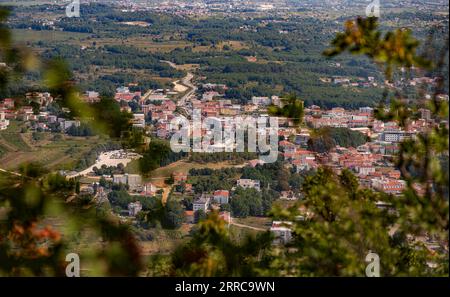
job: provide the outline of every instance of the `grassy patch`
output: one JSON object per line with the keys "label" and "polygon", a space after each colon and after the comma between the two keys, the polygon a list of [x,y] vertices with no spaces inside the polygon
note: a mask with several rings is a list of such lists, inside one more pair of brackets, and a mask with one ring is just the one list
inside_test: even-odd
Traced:
{"label": "grassy patch", "polygon": [[19,42],[28,42],[51,41],[70,41],[79,42],[80,39],[83,39],[91,35],[88,33],[68,32],[64,31],[44,30],[15,29],[13,29],[12,34],[14,41]]}
{"label": "grassy patch", "polygon": [[4,147],[8,147],[8,149],[15,151],[30,151],[31,149],[29,145],[24,141],[20,132],[19,133],[21,126],[18,122],[14,121],[11,121],[11,123],[9,127],[5,130],[0,132],[0,141],[3,145]]}
{"label": "grassy patch", "polygon": [[267,229],[271,226],[272,222],[272,218],[268,217],[248,217],[246,218],[233,218],[233,221],[236,223],[253,227],[258,228]]}
{"label": "grassy patch", "polygon": [[190,169],[200,169],[204,168],[217,169],[236,167],[236,165],[227,162],[211,163],[204,163],[188,162],[184,160],[181,160],[164,167],[159,168],[152,172],[148,180],[158,185],[156,186],[163,187],[164,185],[164,180],[170,177],[173,172],[182,172],[187,174]]}
{"label": "grassy patch", "polygon": [[0,158],[8,152],[9,152],[9,150],[3,146],[2,146],[0,142]]}
{"label": "grassy patch", "polygon": [[32,140],[32,132],[20,133],[21,123],[13,120],[7,130],[0,132],[0,167],[7,169],[15,169],[21,164],[27,162],[39,162],[43,164],[49,169],[53,170],[62,169],[69,170],[73,168],[81,157],[94,146],[103,141],[97,137],[69,137],[63,135],[61,139],[55,141],[53,137],[56,134],[48,133],[42,133],[44,137],[38,141]]}
{"label": "grassy patch", "polygon": [[246,228],[242,228],[237,226],[231,225],[229,229],[229,233],[232,240],[238,243],[243,243],[249,237],[255,237],[260,231],[258,231]]}
{"label": "grassy patch", "polygon": [[127,166],[125,168],[125,172],[131,174],[138,174],[140,173],[139,166],[139,160],[134,160],[127,164]]}

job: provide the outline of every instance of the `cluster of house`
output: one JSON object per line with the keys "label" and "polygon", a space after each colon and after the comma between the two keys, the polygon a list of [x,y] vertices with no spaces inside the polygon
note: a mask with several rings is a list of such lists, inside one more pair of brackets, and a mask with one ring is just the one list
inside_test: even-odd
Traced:
{"label": "cluster of house", "polygon": [[[139,128],[145,128],[148,122],[151,122],[151,130],[154,136],[164,139],[169,139],[174,132],[173,127],[169,124],[176,115],[177,106],[171,98],[172,93],[168,90],[153,90],[143,95],[139,92],[131,92],[128,87],[121,87],[116,90],[115,99],[120,102],[129,102],[133,100],[139,104],[140,111],[133,114],[133,126]],[[194,109],[200,111],[202,117],[215,117],[225,121],[227,117],[238,116],[244,114],[249,114],[266,111],[268,106],[272,104],[276,105],[280,105],[281,101],[278,96],[266,97],[253,97],[250,103],[245,105],[237,104],[233,104],[231,100],[223,99],[223,92],[228,88],[224,85],[218,84],[204,84],[202,87],[203,93],[200,100],[192,97],[188,102],[178,107],[190,115]],[[99,95],[95,92],[86,92],[83,98],[87,102],[94,102]],[[121,105],[122,110],[131,112],[131,108],[127,105]]]}
{"label": "cluster of house", "polygon": [[[226,222],[230,223],[231,219],[230,213],[226,211],[220,211],[222,205],[230,203],[231,194],[229,190],[220,189],[222,190],[217,190],[211,193],[203,193],[195,198],[192,205],[192,210],[186,210],[185,213],[186,223],[195,223],[196,218],[196,214],[200,211],[206,214],[207,213],[212,210],[218,211],[220,217],[222,217]],[[174,172],[172,175],[173,181],[175,185],[184,185],[184,193],[193,193],[192,189],[192,185],[187,183],[188,178],[187,174],[180,172]],[[247,189],[252,188],[260,191],[261,189],[259,180],[245,179],[238,179],[236,185],[237,187],[241,187]]]}
{"label": "cluster of house", "polygon": [[333,108],[330,110],[323,110],[318,106],[313,105],[305,109],[305,122],[313,128],[330,127],[343,127],[348,128],[367,127],[373,120],[373,108],[367,107],[361,108],[358,110],[352,110],[350,111],[340,107]]}
{"label": "cluster of house", "polygon": [[14,100],[10,98],[7,98],[0,102],[0,130],[6,130],[10,123],[9,121],[11,118],[10,113],[11,115],[12,110],[14,107]]}
{"label": "cluster of house", "polygon": [[292,142],[285,140],[279,142],[280,151],[285,161],[298,171],[311,170],[323,165],[333,168],[338,173],[345,168],[352,170],[358,178],[361,186],[395,195],[400,193],[406,188],[406,183],[400,179],[400,173],[391,162],[393,155],[398,152],[400,143],[405,140],[416,137],[417,134],[428,129],[434,124],[429,109],[420,109],[420,118],[409,122],[405,128],[400,128],[396,122],[383,122],[373,119],[373,109],[369,107],[361,108],[359,110],[349,111],[342,108],[334,108],[330,110],[322,110],[317,106],[311,106],[305,110],[305,120],[308,125],[315,128],[326,127],[344,127],[364,133],[370,137],[370,141],[356,148],[343,148],[338,146],[326,153],[316,153],[305,149],[310,138],[309,131],[305,129],[296,134]]}
{"label": "cluster of house", "polygon": [[[59,117],[48,111],[37,110],[28,105],[22,106],[16,106],[14,99],[6,98],[0,104],[0,129],[7,129],[10,120],[17,120],[29,122],[29,126],[32,130],[49,131],[54,129],[58,129],[61,131],[65,131],[74,125],[79,126],[81,121],[75,120],[71,120]],[[54,101],[52,97],[49,93],[32,92],[34,93],[26,93],[27,99],[37,103],[42,107],[45,107]]]}
{"label": "cluster of house", "polygon": [[[231,193],[227,190],[217,190],[211,193],[203,193],[194,200],[192,206],[192,210],[186,210],[184,214],[186,223],[193,224],[197,222],[197,215],[199,211],[205,214],[211,211],[217,211],[220,218],[230,225],[232,220],[230,211],[221,211],[221,206],[225,204],[229,204]],[[111,177],[106,177],[115,184],[120,184],[127,185],[129,189],[129,194],[137,196],[156,196],[158,188],[150,183],[144,184],[140,175],[132,174],[116,174]],[[270,231],[274,234],[274,244],[283,244],[292,240],[292,222],[273,221]],[[110,190],[105,189],[96,182],[96,183],[82,185],[81,189],[81,193],[90,194],[94,196],[95,200],[98,204],[108,201],[108,194]],[[261,188],[260,180],[245,179],[238,179],[235,186],[247,189],[252,188],[260,192]],[[188,192],[192,192],[192,185],[186,184],[188,175],[181,172],[173,172],[173,180],[176,185],[183,184]],[[127,206],[127,213],[129,217],[136,217],[143,209],[141,201],[130,202]],[[286,199],[297,199],[290,190],[282,193],[282,195]]]}
{"label": "cluster of house", "polygon": [[171,132],[170,125],[170,121],[176,116],[174,113],[176,109],[176,105],[173,101],[169,100],[164,100],[166,101],[162,101],[162,104],[154,104],[142,105],[142,109],[144,116],[146,113],[154,124],[154,135],[159,138],[165,139],[169,137]]}
{"label": "cluster of house", "polygon": [[[355,78],[343,76],[334,76],[330,77],[323,77],[319,80],[325,83],[332,83],[336,85],[340,85],[344,87],[362,87],[366,88],[371,87],[378,87],[379,84],[376,81],[375,77],[368,76],[367,78],[363,77],[359,77]],[[340,63],[336,63],[336,66],[340,67]]]}
{"label": "cluster of house", "polygon": [[367,152],[352,148],[346,148],[336,147],[327,154],[320,157],[320,161],[321,163],[334,169],[338,172],[345,168],[352,170],[358,178],[361,186],[384,192],[391,194],[399,194],[405,189],[406,183],[400,179],[401,175],[399,172],[385,155]]}
{"label": "cluster of house", "polygon": [[[410,121],[406,127],[402,129],[394,122],[383,122],[375,120],[373,108],[367,107],[351,110],[340,108],[325,110],[313,105],[305,109],[305,123],[312,128],[331,127],[344,127],[364,133],[372,140],[356,148],[336,147],[326,153],[316,153],[308,150],[307,145],[310,138],[309,130],[289,127],[287,120],[280,117],[278,135],[286,139],[279,142],[280,153],[286,163],[298,172],[314,169],[322,165],[332,168],[338,173],[345,168],[352,170],[358,178],[361,186],[392,194],[400,194],[405,188],[405,182],[400,179],[400,173],[390,161],[393,154],[398,151],[400,142],[413,137],[433,125],[430,111],[426,109],[419,110],[420,118]],[[245,105],[235,104],[230,100],[223,98],[224,85],[206,84],[202,86],[203,93],[200,100],[192,98],[178,107],[170,97],[170,90],[153,90],[143,95],[139,92],[132,92],[127,86],[116,89],[115,100],[129,102],[134,101],[139,104],[141,112],[133,114],[133,127],[146,128],[148,120],[152,123],[152,131],[155,137],[168,139],[173,131],[170,122],[176,115],[177,107],[189,114],[194,110],[200,110],[202,117],[214,117],[224,120],[229,117],[247,114],[265,114],[269,105],[281,105],[280,97],[253,97],[250,103]],[[29,121],[36,127],[46,131],[56,124],[63,132],[74,125],[80,126],[79,121],[60,118],[47,112],[36,112],[31,105],[15,108],[13,99],[6,98],[0,104],[0,130],[7,128],[10,119],[20,119]],[[206,213],[212,210],[220,211],[221,206],[230,202],[230,190],[218,190],[212,193],[204,193],[193,200],[193,210],[185,212],[186,222],[195,222],[196,212],[201,211]],[[159,189],[151,183],[143,183],[140,175],[128,174],[121,174],[112,176],[113,183],[127,185],[132,195],[155,196]],[[271,229],[279,242],[284,243],[292,239],[290,222],[273,222]],[[44,107],[54,101],[49,93],[30,93],[26,96]],[[186,192],[192,192],[192,185],[187,183],[187,174],[176,172],[172,176],[175,185],[183,184]],[[261,190],[260,180],[238,179],[236,185],[238,187]],[[91,103],[100,101],[99,93],[89,90],[81,96],[87,102]],[[128,214],[135,217],[142,209],[140,201],[128,204]],[[281,193],[281,199],[292,200],[299,199],[292,191],[285,191]],[[104,200],[107,195],[106,190],[97,186],[94,193]],[[219,212],[221,217],[229,223],[231,219],[230,212]],[[254,167],[261,164],[261,160],[251,160],[248,165]],[[121,108],[131,112],[130,106],[122,104]]]}
{"label": "cluster of house", "polygon": [[[152,197],[156,195],[160,189],[151,183],[144,183],[141,176],[137,174],[114,174],[112,177],[108,176],[103,176],[106,180],[118,185],[126,185],[128,188],[128,192],[133,196],[137,196]],[[96,202],[100,204],[108,201],[108,193],[112,190],[109,190],[103,187],[97,182],[89,184],[82,184],[80,191],[81,194],[85,193],[93,195]],[[136,201],[128,204],[128,216],[134,217],[142,210],[142,206],[140,202]]]}
{"label": "cluster of house", "polygon": [[293,167],[297,172],[306,171],[317,168],[320,166],[326,166],[338,173],[346,168],[352,170],[359,179],[361,186],[387,192],[393,194],[399,194],[405,187],[405,182],[400,179],[400,173],[390,161],[392,156],[384,154],[388,148],[381,149],[381,145],[369,142],[357,148],[344,148],[338,146],[325,153],[318,153],[306,150],[302,145],[284,140],[279,143],[280,151],[286,163]]}
{"label": "cluster of house", "polygon": [[297,142],[293,143],[285,140],[279,142],[280,152],[286,162],[291,165],[295,168],[297,172],[305,171],[317,168],[318,164],[316,160],[316,155],[314,152],[306,150],[305,148],[307,140],[304,139],[309,139],[309,134],[301,133],[295,138]]}
{"label": "cluster of house", "polygon": [[415,134],[426,130],[432,122],[430,109],[420,109],[420,118],[415,120],[410,121],[405,129],[400,129],[396,122],[384,122],[374,119],[373,115],[374,111],[372,107],[364,107],[357,110],[347,110],[339,107],[328,110],[321,110],[321,108],[314,105],[305,109],[305,121],[307,125],[313,128],[330,127],[338,127],[349,128],[363,133],[369,136],[385,142],[397,143],[411,137]]}
{"label": "cluster of house", "polygon": [[127,87],[122,87],[124,86],[117,88],[116,91],[114,99],[119,102],[122,101],[128,101],[126,102],[133,100],[140,100],[142,95],[142,93],[138,91],[137,92],[133,92]]}
{"label": "cluster of house", "polygon": [[203,193],[201,196],[194,200],[193,207],[192,211],[185,211],[185,218],[188,223],[195,223],[195,214],[200,211],[207,214],[210,210],[214,210],[219,211],[219,215],[223,216],[228,218],[227,222],[230,222],[231,218],[228,212],[220,211],[220,206],[224,204],[228,204],[230,197],[230,192],[227,190],[218,190],[211,194]]}
{"label": "cluster of house", "polygon": [[112,180],[114,184],[118,184],[127,185],[130,193],[133,195],[143,196],[147,197],[151,197],[156,195],[160,189],[150,182],[144,183],[141,175],[137,174],[129,174],[116,174],[112,176]]}

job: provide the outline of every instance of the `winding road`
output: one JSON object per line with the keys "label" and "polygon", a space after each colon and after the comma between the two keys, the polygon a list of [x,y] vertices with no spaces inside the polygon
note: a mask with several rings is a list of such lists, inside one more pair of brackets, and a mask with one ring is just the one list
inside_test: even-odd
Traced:
{"label": "winding road", "polygon": [[[195,77],[193,73],[190,72],[189,71],[185,77],[181,79],[181,84],[189,88],[189,89],[179,100],[178,99],[177,106],[182,108],[186,108],[187,101],[194,95],[197,90],[197,88],[192,82],[192,81]],[[170,61],[162,60],[160,61],[166,63],[170,66],[175,69],[178,69],[178,65]]]}

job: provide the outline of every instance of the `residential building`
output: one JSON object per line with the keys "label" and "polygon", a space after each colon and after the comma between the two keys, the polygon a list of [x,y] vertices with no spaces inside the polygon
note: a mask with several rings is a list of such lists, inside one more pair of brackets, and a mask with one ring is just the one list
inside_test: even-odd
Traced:
{"label": "residential building", "polygon": [[285,244],[291,241],[292,239],[292,222],[277,221],[273,221],[271,229],[270,227],[270,231],[274,234],[275,238],[273,242],[275,244]]}
{"label": "residential building", "polygon": [[380,139],[381,141],[392,142],[396,143],[397,142],[401,142],[412,137],[412,133],[403,131],[386,131],[381,134]]}
{"label": "residential building", "polygon": [[71,127],[73,126],[78,127],[80,126],[80,121],[76,120],[69,120],[61,119],[60,124],[61,129],[64,131],[65,131]]}
{"label": "residential building", "polygon": [[191,211],[187,210],[187,212],[186,210],[184,214],[185,220],[185,222],[188,224],[194,224],[195,222],[195,215],[194,211]]}
{"label": "residential building", "polygon": [[282,200],[286,200],[290,201],[297,200],[297,198],[294,192],[292,191],[282,191],[280,194],[280,199]]}
{"label": "residential building", "polygon": [[228,204],[229,202],[229,195],[230,195],[228,190],[217,190],[216,192],[215,190],[213,197],[215,202],[221,204]]}
{"label": "residential building", "polygon": [[252,103],[255,105],[261,105],[266,106],[271,104],[271,99],[268,97],[254,97],[256,96],[252,97]]}
{"label": "residential building", "polygon": [[243,189],[253,188],[259,191],[260,191],[260,182],[259,180],[245,179],[241,179],[237,180],[237,186],[240,187],[245,188]]}
{"label": "residential building", "polygon": [[85,102],[89,103],[93,103],[101,101],[100,100],[100,94],[98,92],[94,91],[87,91],[83,94],[82,98]]}
{"label": "residential building", "polygon": [[180,172],[173,172],[172,175],[173,179],[175,184],[179,184],[187,181],[188,175],[186,173]]}
{"label": "residential building", "polygon": [[128,204],[128,208],[129,216],[135,217],[141,210],[142,212],[142,204],[138,201],[134,202],[132,202]]}
{"label": "residential building", "polygon": [[3,106],[8,109],[14,108],[15,105],[14,100],[14,99],[9,98],[5,98],[3,101]]}
{"label": "residential building", "polygon": [[124,174],[122,175],[113,175],[113,183],[120,184],[128,185],[130,191],[134,191],[138,189],[141,186],[142,182],[142,178],[140,175],[136,174]]}
{"label": "residential building", "polygon": [[232,220],[231,215],[231,213],[227,211],[221,211],[223,212],[219,212],[219,218],[223,220],[228,224],[230,224]]}
{"label": "residential building", "polygon": [[8,121],[5,117],[5,113],[4,112],[0,112],[0,130],[6,130],[9,125],[9,119]]}
{"label": "residential building", "polygon": [[376,178],[371,180],[372,187],[377,190],[385,192],[389,194],[400,194],[406,187],[406,182],[402,180],[397,179],[383,178]]}
{"label": "residential building", "polygon": [[141,194],[145,196],[155,196],[157,193],[158,189],[154,184],[150,183],[145,183],[147,184],[144,184],[142,193]]}
{"label": "residential building", "polygon": [[193,211],[195,212],[201,210],[206,213],[207,212],[208,212],[211,200],[211,196],[206,194],[203,194],[200,198],[196,199],[193,203]]}
{"label": "residential building", "polygon": [[145,128],[145,114],[141,113],[137,114],[133,114],[133,118],[132,121],[133,127],[138,128]]}

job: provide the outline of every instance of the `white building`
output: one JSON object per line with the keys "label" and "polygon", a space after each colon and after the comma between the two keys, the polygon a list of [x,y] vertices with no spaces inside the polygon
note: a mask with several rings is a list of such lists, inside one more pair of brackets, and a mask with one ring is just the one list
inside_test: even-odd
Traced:
{"label": "white building", "polygon": [[271,229],[270,227],[270,231],[274,234],[275,238],[273,242],[275,244],[285,244],[292,240],[292,222],[277,221],[273,221]]}
{"label": "white building", "polygon": [[245,188],[243,189],[253,188],[259,191],[260,191],[260,182],[259,180],[245,179],[241,179],[237,180],[237,186],[240,187]]}
{"label": "white building", "polygon": [[98,92],[94,91],[86,91],[83,96],[83,99],[87,102],[91,103],[100,101],[100,94]]}
{"label": "white building", "polygon": [[229,191],[227,190],[218,190],[214,192],[214,201],[217,203],[221,204],[225,204],[229,203]]}
{"label": "white building", "polygon": [[136,190],[141,186],[142,182],[142,178],[140,175],[136,174],[125,174],[121,175],[113,175],[113,183],[117,184],[121,184],[128,185],[131,192],[132,191]]}
{"label": "white building", "polygon": [[281,107],[282,104],[280,103],[282,103],[280,97],[278,96],[272,96],[271,99],[271,103],[274,105]]}
{"label": "white building", "polygon": [[139,114],[133,114],[133,119],[132,121],[133,127],[138,128],[145,128],[145,114],[141,113],[137,113]]}
{"label": "white building", "polygon": [[130,93],[130,91],[128,87],[122,86],[116,89],[117,94],[118,93]]}
{"label": "white building", "polygon": [[385,132],[384,132],[380,135],[381,139],[380,138],[381,141],[392,142],[401,142],[405,140],[409,139],[412,137],[412,133],[401,131],[387,131]]}
{"label": "white building", "polygon": [[142,206],[140,202],[138,201],[130,203],[128,205],[129,216],[133,216],[134,218],[141,210],[142,212]]}
{"label": "white building", "polygon": [[363,113],[373,114],[374,110],[372,107],[363,107],[359,108],[359,110],[362,114]]}
{"label": "white building", "polygon": [[211,199],[210,195],[204,194],[201,197],[194,201],[193,206],[193,211],[195,212],[199,210],[202,210],[205,214],[208,210],[210,205]]}
{"label": "white building", "polygon": [[9,125],[9,119],[8,121],[5,117],[5,113],[4,112],[0,112],[0,130],[6,130]]}
{"label": "white building", "polygon": [[271,100],[269,97],[254,97],[256,96],[252,97],[252,103],[255,105],[264,105],[262,106],[270,105],[272,101]]}
{"label": "white building", "polygon": [[78,127],[80,126],[80,121],[76,120],[66,120],[64,119],[60,121],[60,126],[63,131],[67,131],[66,130],[73,126]]}
{"label": "white building", "polygon": [[377,169],[373,166],[358,166],[355,168],[357,172],[358,173],[363,176],[366,176],[370,174],[375,172],[376,170]]}

